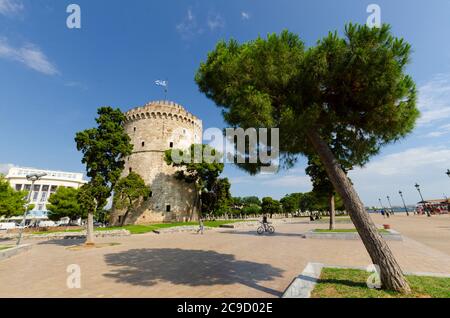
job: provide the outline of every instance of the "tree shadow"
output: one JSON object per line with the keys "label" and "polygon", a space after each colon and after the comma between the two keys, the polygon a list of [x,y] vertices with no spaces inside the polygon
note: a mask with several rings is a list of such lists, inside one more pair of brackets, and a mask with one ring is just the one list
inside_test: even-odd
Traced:
{"label": "tree shadow", "polygon": [[319,282],[317,283],[326,284],[337,285],[341,285],[351,287],[367,288],[367,284],[363,282],[357,282],[349,280],[339,279],[321,279],[317,281]]}
{"label": "tree shadow", "polygon": [[287,237],[295,237],[306,238],[305,234],[303,233],[288,233],[276,232],[272,234],[266,233],[259,235],[256,230],[252,231],[221,231],[220,233],[230,234],[243,235],[253,236],[257,236],[264,237],[262,236],[272,237],[282,237],[280,236]]}
{"label": "tree shadow", "polygon": [[209,286],[218,284],[227,285],[238,283],[275,296],[280,297],[282,292],[259,285],[260,281],[270,281],[277,277],[281,277],[283,270],[267,264],[263,264],[247,261],[236,260],[234,255],[228,254],[221,254],[214,251],[176,249],[163,248],[161,249],[137,249],[105,255],[105,260],[108,265],[117,267],[103,276],[114,279],[118,282],[141,286],[153,286],[159,281],[166,281],[177,285],[200,286]]}
{"label": "tree shadow", "polygon": [[61,238],[62,239],[58,239],[46,240],[38,243],[38,245],[57,245],[66,247],[80,245],[86,242],[86,238],[67,239]]}

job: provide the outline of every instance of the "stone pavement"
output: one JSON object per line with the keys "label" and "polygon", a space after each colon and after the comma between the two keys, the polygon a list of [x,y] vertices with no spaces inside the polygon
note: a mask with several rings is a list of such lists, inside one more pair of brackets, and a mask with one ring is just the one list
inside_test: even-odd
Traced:
{"label": "stone pavement", "polygon": [[[75,241],[32,241],[33,249],[0,263],[0,297],[229,297],[280,297],[295,277],[301,273],[308,262],[318,262],[327,264],[347,266],[366,266],[371,263],[361,241],[315,240],[303,239],[300,234],[314,228],[326,228],[326,225],[312,225],[299,222],[292,224],[277,225],[277,233],[273,236],[258,236],[255,229],[248,229],[211,231],[202,236],[190,233],[136,235],[120,238],[102,238],[99,242],[117,242],[121,245],[91,249],[73,250],[67,249]],[[403,221],[399,215],[397,220],[389,219],[393,229],[407,232],[408,238],[402,242],[388,242],[403,269],[409,272],[427,272],[450,273],[450,255],[436,249],[441,245],[427,238],[418,230],[410,229],[407,224],[416,227],[412,220]],[[78,264],[81,269],[81,289],[67,289],[66,281],[69,275],[66,271],[69,264]],[[433,226],[437,228],[450,225],[450,217],[440,219],[426,220],[418,219],[417,223],[428,232]],[[387,223],[375,216],[375,221],[379,224]],[[340,229],[350,225],[338,225]]]}

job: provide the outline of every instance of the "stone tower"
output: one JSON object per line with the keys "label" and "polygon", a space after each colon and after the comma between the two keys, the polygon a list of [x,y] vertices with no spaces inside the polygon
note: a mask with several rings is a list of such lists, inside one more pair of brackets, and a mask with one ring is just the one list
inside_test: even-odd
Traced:
{"label": "stone tower", "polygon": [[[144,106],[135,108],[125,113],[126,119],[124,126],[127,133],[130,137],[133,145],[133,153],[127,158],[122,178],[132,171],[140,175],[151,188],[152,196],[134,213],[130,213],[127,218],[126,224],[142,224],[160,222],[183,221],[191,218],[195,219],[194,211],[195,191],[194,186],[178,180],[173,176],[178,169],[167,165],[164,159],[164,152],[169,149],[187,149],[191,144],[202,144],[202,121],[187,111],[180,105],[167,101],[151,102]],[[111,222],[116,225],[120,223],[125,212],[113,209],[111,216]]]}

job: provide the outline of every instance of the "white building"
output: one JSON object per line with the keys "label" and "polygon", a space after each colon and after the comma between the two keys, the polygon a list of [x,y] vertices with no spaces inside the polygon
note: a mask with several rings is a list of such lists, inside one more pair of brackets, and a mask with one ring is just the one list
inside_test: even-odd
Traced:
{"label": "white building", "polygon": [[48,200],[51,194],[55,193],[58,187],[80,188],[84,184],[88,182],[83,179],[83,173],[77,173],[58,171],[52,171],[29,168],[13,167],[9,171],[6,177],[12,187],[17,191],[25,190],[30,191],[32,182],[27,180],[26,176],[30,174],[42,173],[46,173],[46,176],[35,182],[31,195],[31,202],[34,206],[34,210],[30,212],[30,218],[47,218],[47,206]]}

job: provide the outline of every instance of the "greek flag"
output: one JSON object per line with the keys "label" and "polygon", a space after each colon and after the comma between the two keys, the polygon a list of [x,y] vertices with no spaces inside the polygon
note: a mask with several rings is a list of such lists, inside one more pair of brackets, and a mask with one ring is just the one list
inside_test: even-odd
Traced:
{"label": "greek flag", "polygon": [[156,80],[155,83],[157,86],[162,86],[167,88],[168,86],[168,82],[166,81],[160,80]]}

